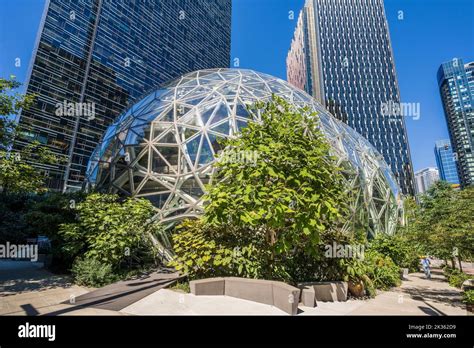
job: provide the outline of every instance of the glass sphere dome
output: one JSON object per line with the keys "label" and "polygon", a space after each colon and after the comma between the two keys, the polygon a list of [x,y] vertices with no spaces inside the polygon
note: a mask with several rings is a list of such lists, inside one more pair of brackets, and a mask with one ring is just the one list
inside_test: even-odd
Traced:
{"label": "glass sphere dome", "polygon": [[[400,191],[390,169],[381,156],[368,141],[351,128],[333,117],[329,112],[309,95],[279,78],[250,70],[238,69],[212,69],[192,72],[172,81],[142,99],[117,118],[107,130],[91,157],[88,165],[85,186],[99,191],[148,198],[157,209],[156,218],[163,222],[176,222],[185,218],[199,216],[203,211],[202,195],[205,191],[205,185],[212,180],[214,169],[213,165],[215,156],[222,149],[219,140],[236,134],[251,121],[258,121],[260,114],[247,111],[247,106],[259,101],[269,101],[274,93],[297,107],[307,107],[316,112],[322,129],[344,172],[347,183],[355,192],[350,206],[351,214],[370,235],[381,233],[392,234],[396,227],[401,207]],[[344,226],[348,230],[354,227],[354,218]]]}

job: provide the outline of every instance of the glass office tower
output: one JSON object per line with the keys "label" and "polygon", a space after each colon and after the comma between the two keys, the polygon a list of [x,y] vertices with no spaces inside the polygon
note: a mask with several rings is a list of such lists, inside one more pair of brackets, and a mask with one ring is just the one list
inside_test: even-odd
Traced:
{"label": "glass office tower", "polygon": [[21,113],[19,123],[28,129],[23,138],[16,141],[15,147],[20,148],[30,141],[38,140],[66,159],[64,164],[51,166],[38,166],[49,178],[48,187],[58,190],[73,190],[81,187],[89,157],[106,129],[120,112],[143,95],[167,81],[193,70],[229,66],[230,56],[231,0],[129,0],[125,1],[95,0],[74,1],[64,0],[47,0],[42,19],[27,83],[27,93],[38,94],[37,102],[33,107]]}
{"label": "glass office tower", "polygon": [[320,102],[336,117],[346,123],[362,135],[382,154],[394,173],[404,194],[414,194],[413,172],[403,114],[394,108],[392,112],[384,112],[395,106],[401,106],[399,92],[387,23],[382,0],[307,0],[299,16],[298,22],[287,58],[287,77],[289,82],[311,94]]}
{"label": "glass office tower", "polygon": [[438,71],[438,81],[441,97],[443,104],[452,146],[457,166],[457,170],[461,187],[474,184],[474,61],[464,65],[462,59],[454,58],[453,60],[442,64]]}
{"label": "glass office tower", "polygon": [[438,171],[439,169],[439,175],[441,180],[446,181],[454,185],[459,185],[459,178],[457,172],[456,164],[454,155],[450,141],[446,139],[447,140],[441,140],[436,142],[434,150]]}

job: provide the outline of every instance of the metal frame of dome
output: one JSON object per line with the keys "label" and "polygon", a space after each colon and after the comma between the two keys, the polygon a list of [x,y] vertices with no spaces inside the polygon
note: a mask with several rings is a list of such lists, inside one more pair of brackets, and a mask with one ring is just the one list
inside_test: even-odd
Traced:
{"label": "metal frame of dome", "polygon": [[[309,95],[279,78],[245,69],[212,69],[192,72],[174,80],[142,99],[120,116],[107,130],[102,140],[92,154],[87,170],[85,187],[111,193],[119,193],[135,197],[146,197],[158,208],[156,218],[163,222],[173,222],[202,214],[202,196],[205,191],[205,184],[212,181],[214,157],[221,148],[217,139],[237,135],[249,120],[259,120],[259,113],[249,113],[247,106],[259,101],[271,100],[272,94],[278,95],[297,107],[308,107],[317,113],[323,131],[331,145],[333,154],[338,158],[338,164],[343,167],[348,187],[354,190],[355,195],[350,205],[352,216],[365,221],[370,236],[379,233],[392,234],[395,230],[402,208],[400,192],[392,173],[382,157],[368,141],[351,128],[335,118]],[[352,220],[346,223],[345,229],[350,229]]]}

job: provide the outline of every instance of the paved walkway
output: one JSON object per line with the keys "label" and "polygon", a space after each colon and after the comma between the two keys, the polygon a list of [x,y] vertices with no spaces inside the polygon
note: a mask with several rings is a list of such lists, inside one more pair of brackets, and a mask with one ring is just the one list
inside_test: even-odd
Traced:
{"label": "paved walkway", "polygon": [[[176,273],[153,273],[137,279],[115,283],[100,289],[90,289],[73,285],[68,277],[54,275],[41,268],[41,264],[24,261],[12,261],[0,260],[0,315],[219,315],[286,315],[276,307],[225,296],[197,296],[163,288],[176,279]],[[465,305],[461,303],[461,290],[449,286],[439,269],[434,270],[432,280],[425,279],[423,274],[419,273],[410,274],[400,287],[380,293],[372,300],[351,300],[344,302],[318,302],[318,306],[314,308],[299,306],[299,315],[467,315]],[[75,305],[70,304],[71,295],[75,300]]]}
{"label": "paved walkway", "polygon": [[43,264],[25,261],[0,260],[0,315],[123,315],[120,310],[164,287],[168,286],[180,278],[176,272],[165,269],[160,270],[160,273],[151,272],[126,281],[120,281],[98,289],[88,288],[75,285],[71,282],[71,277],[55,275],[42,268]]}
{"label": "paved walkway", "polygon": [[[429,315],[433,316],[444,315],[467,315],[465,306],[461,301],[461,291],[448,285],[440,270],[435,270],[431,280],[425,279],[423,273],[415,273],[408,275],[407,279],[403,281],[402,286],[389,291],[381,292],[373,299],[365,300],[349,300],[345,302],[318,302],[318,306],[314,308],[299,306],[299,315]],[[275,307],[225,296],[195,296],[191,294],[181,293],[164,288],[121,310],[123,314],[144,315],[282,315],[286,314]]]}
{"label": "paved walkway", "polygon": [[363,306],[356,309],[348,314],[355,315],[427,315],[433,316],[450,315],[467,315],[466,309],[466,305],[461,302],[461,290],[450,286],[445,279],[440,269],[433,270],[431,279],[426,279],[422,273],[415,273],[408,275],[407,280],[403,281],[402,286],[383,293],[370,300]]}
{"label": "paved walkway", "polygon": [[226,296],[195,296],[191,294],[169,289],[162,289],[119,311],[124,314],[141,315],[287,315],[286,313],[273,306]]}
{"label": "paved walkway", "polygon": [[[72,306],[61,304],[61,302],[69,300],[72,296],[74,298],[90,291],[91,289],[74,285],[71,281],[69,277],[56,275],[49,272],[42,268],[44,264],[27,261],[22,261],[0,260],[0,315],[41,315],[55,311],[59,311]],[[84,309],[72,311],[67,314],[72,315],[121,315],[121,313],[110,311],[105,311],[92,308],[84,308]]]}

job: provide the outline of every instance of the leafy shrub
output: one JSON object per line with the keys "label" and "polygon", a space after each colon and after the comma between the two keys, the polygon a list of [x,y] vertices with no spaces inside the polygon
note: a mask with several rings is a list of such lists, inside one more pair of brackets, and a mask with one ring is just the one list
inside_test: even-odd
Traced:
{"label": "leafy shrub", "polygon": [[153,205],[147,200],[141,199],[137,200],[130,198],[120,201],[118,195],[99,194],[95,193],[90,195],[75,207],[78,218],[76,222],[61,225],[60,233],[64,241],[63,251],[75,257],[81,255],[98,260],[103,263],[112,266],[115,271],[125,268],[140,267],[153,260],[153,246],[150,241],[148,234],[158,227],[154,224],[150,224],[149,220],[154,214]]}
{"label": "leafy shrub", "polygon": [[446,266],[443,267],[443,273],[448,280],[450,278],[452,274],[461,272],[458,269],[454,268],[451,267],[446,265]]}
{"label": "leafy shrub", "polygon": [[372,281],[367,275],[363,275],[362,278],[362,279],[366,293],[368,296],[372,298],[376,296],[376,287]]}
{"label": "leafy shrub", "polygon": [[348,270],[348,266],[358,267],[360,265],[353,265],[353,259],[349,260],[331,257],[326,256],[327,250],[327,246],[335,242],[341,245],[351,245],[355,243],[353,239],[346,233],[335,228],[330,230],[322,232],[320,241],[318,246],[318,250],[314,255],[303,252],[299,252],[285,258],[284,262],[286,270],[289,274],[291,279],[294,283],[310,281],[327,281],[342,280],[349,277]]}
{"label": "leafy shrub", "polygon": [[460,271],[460,270],[447,267],[446,269],[445,267],[444,273],[447,278],[449,285],[453,286],[454,287],[461,288],[465,280],[469,279],[468,275]]}
{"label": "leafy shrub", "polygon": [[446,266],[443,267],[443,273],[446,278],[448,282],[451,286],[461,288],[462,284],[465,280],[469,279],[468,275],[455,268],[450,267],[446,265]]}
{"label": "leafy shrub", "polygon": [[463,296],[463,302],[467,304],[474,304],[474,290],[468,290],[464,292],[462,296]]}
{"label": "leafy shrub", "polygon": [[74,277],[75,282],[79,285],[87,286],[92,287],[100,287],[114,282],[117,278],[112,269],[112,265],[103,263],[93,258],[77,258],[74,262],[71,270]]}
{"label": "leafy shrub", "polygon": [[387,290],[392,287],[401,285],[400,274],[400,268],[395,264],[391,258],[373,250],[370,250],[365,253],[365,257],[364,262],[367,266],[367,275],[372,281],[376,289]]}
{"label": "leafy shrub", "polygon": [[401,268],[408,268],[411,273],[419,270],[419,259],[418,255],[419,253],[413,242],[411,242],[398,235],[392,236],[381,234],[370,242],[369,246],[369,250],[373,250],[391,258],[395,264]]}
{"label": "leafy shrub", "polygon": [[191,279],[222,276],[238,276],[252,278],[262,277],[262,269],[264,268],[262,254],[254,245],[250,244],[239,247],[230,246],[218,241],[218,238],[212,239],[212,228],[204,224],[202,220],[186,220],[178,227],[177,232],[172,236],[174,244],[173,249],[176,255],[169,265],[186,274]]}

